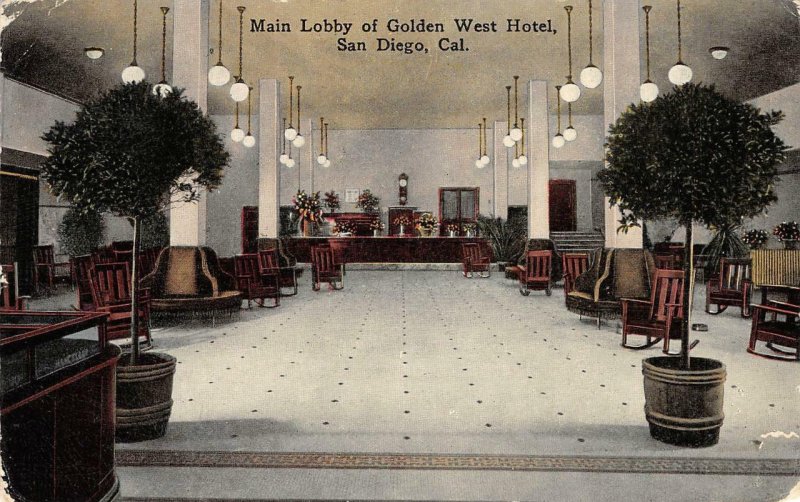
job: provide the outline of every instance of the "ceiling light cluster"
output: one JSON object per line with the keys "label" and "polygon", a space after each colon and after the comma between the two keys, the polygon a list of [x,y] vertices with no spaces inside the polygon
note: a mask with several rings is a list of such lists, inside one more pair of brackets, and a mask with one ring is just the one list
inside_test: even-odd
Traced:
{"label": "ceiling light cluster", "polygon": [[320,153],[317,157],[317,163],[321,166],[326,168],[331,166],[331,162],[328,153],[328,123],[324,122],[324,118],[320,116]]}

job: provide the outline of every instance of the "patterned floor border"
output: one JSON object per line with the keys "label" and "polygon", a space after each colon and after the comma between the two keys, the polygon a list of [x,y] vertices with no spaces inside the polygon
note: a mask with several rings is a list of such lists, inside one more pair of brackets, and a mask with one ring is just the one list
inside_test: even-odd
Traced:
{"label": "patterned floor border", "polygon": [[621,473],[768,476],[800,476],[800,459],[690,458],[602,456],[538,456],[516,455],[356,453],[257,452],[185,451],[158,450],[116,450],[116,461],[118,467],[248,468],[349,469],[442,470],[465,470],[584,472]]}

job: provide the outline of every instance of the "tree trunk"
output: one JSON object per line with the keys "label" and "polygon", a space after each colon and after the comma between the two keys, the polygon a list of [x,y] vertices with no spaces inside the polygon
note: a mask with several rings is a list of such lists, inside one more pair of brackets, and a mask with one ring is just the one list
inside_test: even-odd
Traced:
{"label": "tree trunk", "polygon": [[685,235],[684,266],[683,268],[684,274],[682,308],[683,314],[681,324],[681,364],[683,370],[690,370],[690,345],[689,341],[690,327],[691,299],[692,298],[694,269],[693,262],[693,233],[692,229],[693,223],[690,219],[689,221],[684,223],[686,228]]}
{"label": "tree trunk", "polygon": [[139,295],[138,291],[139,287],[138,278],[138,259],[140,244],[141,221],[139,217],[135,217],[133,220],[134,233],[133,231],[133,241],[130,291],[131,299],[131,356],[130,361],[131,365],[136,365],[139,357],[139,326],[138,299]]}

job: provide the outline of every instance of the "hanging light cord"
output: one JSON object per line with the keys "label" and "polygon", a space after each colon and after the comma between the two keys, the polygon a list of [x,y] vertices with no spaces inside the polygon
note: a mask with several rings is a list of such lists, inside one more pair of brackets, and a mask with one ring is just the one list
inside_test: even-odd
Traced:
{"label": "hanging light cord", "polygon": [[680,0],[677,0],[677,17],[678,39],[678,59],[679,63],[682,63],[682,49],[681,26],[681,11]]}
{"label": "hanging light cord", "polygon": [[239,129],[239,103],[237,102],[235,102],[235,125],[234,129]]}
{"label": "hanging light cord", "polygon": [[325,154],[324,147],[324,118],[320,116],[320,151],[323,156]]}
{"label": "hanging light cord", "polygon": [[298,85],[296,88],[297,90],[297,109],[298,131],[298,135],[300,134],[301,122],[301,115],[300,94],[301,86]]}
{"label": "hanging light cord", "polygon": [[242,79],[243,73],[243,59],[242,55],[243,47],[243,13],[245,10],[244,6],[237,7],[240,14],[240,25],[239,48],[239,79]]}
{"label": "hanging light cord", "polygon": [[569,128],[572,128],[572,104],[570,101],[568,104],[568,116]]}
{"label": "hanging light cord", "polygon": [[525,155],[525,135],[524,118],[521,118],[521,132],[522,130],[521,147],[522,155]]}
{"label": "hanging light cord", "polygon": [[294,77],[293,76],[289,76],[290,84],[290,109],[289,124],[289,128],[292,128],[293,110],[293,81]]}
{"label": "hanging light cord", "polygon": [[219,0],[219,21],[218,42],[218,65],[222,65],[222,0]]}
{"label": "hanging light cord", "polygon": [[328,155],[328,123],[324,123],[324,136],[325,152],[326,158]]}
{"label": "hanging light cord", "polygon": [[483,124],[479,123],[479,152],[478,159],[482,158],[483,153],[483,149],[482,151],[483,145],[483,134],[482,125]]}
{"label": "hanging light cord", "polygon": [[557,100],[557,130],[559,135],[561,132],[561,107],[560,102],[561,102],[558,95],[560,92],[561,86],[556,86],[557,94],[556,96]]}
{"label": "hanging light cord", "polygon": [[646,64],[647,80],[649,83],[650,79],[650,37],[649,33],[650,29],[649,18],[649,14],[652,6],[648,5],[644,5],[643,9],[646,15]]}
{"label": "hanging light cord", "polygon": [[[282,154],[285,154],[286,152],[286,140],[284,135],[282,143]],[[286,127],[286,119],[284,116],[283,121],[283,128],[285,131]]]}
{"label": "hanging light cord", "polygon": [[571,16],[572,6],[565,6],[568,18],[568,57],[569,73],[568,78],[570,82],[572,79],[572,61],[571,38]]}
{"label": "hanging light cord", "polygon": [[592,4],[592,0],[589,0],[588,4],[589,14],[589,66],[593,65],[593,27]]}
{"label": "hanging light cord", "polygon": [[166,81],[165,74],[165,56],[166,34],[166,16],[169,11],[169,7],[160,7],[163,14],[162,21],[162,43],[161,66],[161,81],[164,82]]}
{"label": "hanging light cord", "polygon": [[248,125],[247,136],[251,135],[251,99],[253,87],[249,87],[248,98]]}
{"label": "hanging light cord", "polygon": [[515,105],[514,103],[515,111],[515,115],[514,126],[516,129],[519,118],[518,117],[518,82],[519,76],[514,76],[514,97]]}
{"label": "hanging light cord", "polygon": [[483,155],[488,155],[487,140],[487,136],[486,117],[483,117]]}
{"label": "hanging light cord", "polygon": [[507,92],[507,134],[510,134],[510,119],[511,115],[510,108],[510,92],[511,86],[506,86]]}
{"label": "hanging light cord", "polygon": [[133,30],[133,61],[132,66],[139,66],[136,64],[137,56],[137,39],[138,31],[137,33],[138,4],[137,0],[134,0]]}

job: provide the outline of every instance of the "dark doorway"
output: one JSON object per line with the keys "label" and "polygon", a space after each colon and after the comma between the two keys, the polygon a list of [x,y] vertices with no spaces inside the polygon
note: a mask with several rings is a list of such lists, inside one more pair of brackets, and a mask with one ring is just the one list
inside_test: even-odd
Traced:
{"label": "dark doorway", "polygon": [[258,241],[258,208],[255,206],[245,206],[242,208],[241,223],[241,238],[242,254],[255,253],[258,251],[257,239]]}
{"label": "dark doorway", "polygon": [[39,196],[39,181],[37,171],[4,165],[0,169],[0,262],[7,263],[17,262],[19,269],[18,275],[19,279],[20,291],[25,294],[30,294],[32,290],[33,265],[32,261],[33,247],[38,244]]}
{"label": "dark doorway", "polygon": [[576,231],[576,180],[550,180],[549,185],[549,223],[551,232],[563,232]]}

